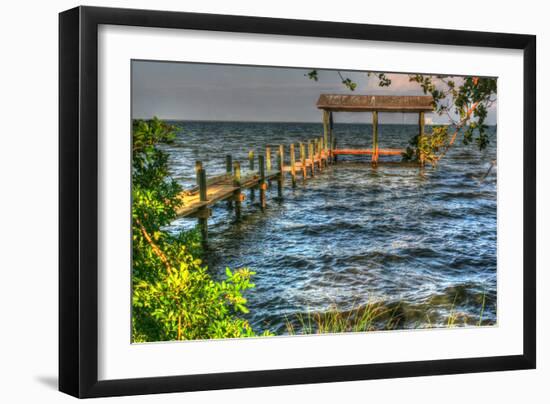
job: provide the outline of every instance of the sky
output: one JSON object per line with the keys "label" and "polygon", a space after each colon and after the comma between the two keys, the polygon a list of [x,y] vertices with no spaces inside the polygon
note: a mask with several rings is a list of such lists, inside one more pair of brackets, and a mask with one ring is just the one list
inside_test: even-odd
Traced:
{"label": "sky", "polygon": [[[132,118],[148,119],[156,116],[161,119],[180,120],[320,122],[323,114],[315,106],[320,93],[384,95],[424,95],[419,85],[408,81],[408,74],[389,74],[393,84],[389,87],[379,87],[377,79],[362,72],[340,72],[344,77],[348,77],[357,83],[357,88],[353,93],[343,85],[337,71],[331,70],[318,70],[318,81],[310,80],[306,74],[312,69],[169,62],[143,61],[132,61]],[[413,124],[418,122],[417,114],[408,113],[380,113],[379,123],[394,123]],[[371,123],[371,113],[353,113],[339,112],[334,115],[334,122]],[[426,115],[426,123],[447,123],[449,119],[432,113]],[[490,108],[487,123],[491,125],[496,123],[496,103]]]}

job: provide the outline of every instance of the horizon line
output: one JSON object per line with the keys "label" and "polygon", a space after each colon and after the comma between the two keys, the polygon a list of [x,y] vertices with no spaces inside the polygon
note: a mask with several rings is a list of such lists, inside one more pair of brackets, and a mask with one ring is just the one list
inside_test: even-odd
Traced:
{"label": "horizon line", "polygon": [[[192,119],[170,118],[157,118],[164,121],[185,122],[200,122],[223,123],[288,123],[319,124],[323,125],[323,121],[291,121],[257,120],[229,120],[225,119],[221,120]],[[372,122],[342,122],[334,121],[334,124],[351,124],[368,125],[372,125]],[[415,123],[384,123],[378,122],[378,125],[418,125]],[[148,120],[153,119],[153,117],[132,117],[131,120]],[[449,123],[424,123],[428,126],[435,125],[452,125]],[[485,124],[488,126],[497,126],[497,122],[493,124]]]}

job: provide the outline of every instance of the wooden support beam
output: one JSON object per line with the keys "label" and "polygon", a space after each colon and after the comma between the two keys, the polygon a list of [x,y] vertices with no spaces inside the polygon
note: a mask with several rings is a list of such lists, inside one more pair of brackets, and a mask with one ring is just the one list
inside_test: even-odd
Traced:
{"label": "wooden support beam", "polygon": [[311,165],[310,164],[311,170],[311,176],[314,177],[315,175],[314,157],[313,150],[313,146],[312,142],[308,140],[308,155]]}
{"label": "wooden support beam", "polygon": [[266,155],[265,153],[266,161],[266,168],[267,172],[270,172],[272,168],[271,159],[271,149],[268,145],[266,148]]}
{"label": "wooden support beam", "polygon": [[[248,155],[249,161],[249,168],[252,173],[255,169],[254,158],[254,151],[252,150],[250,150]],[[251,187],[250,190],[250,198],[251,202],[254,202],[255,198],[255,192],[254,187]]]}
{"label": "wooden support beam", "polygon": [[333,129],[334,122],[333,121],[333,115],[331,111],[329,114],[329,147],[329,151],[330,163],[332,164],[335,160],[333,159],[332,152],[335,148],[336,142],[336,140]]}
{"label": "wooden support beam", "polygon": [[324,168],[323,154],[324,146],[324,141],[323,137],[321,137],[319,143],[319,163],[321,168]]}
{"label": "wooden support beam", "polygon": [[239,162],[234,162],[233,165],[234,174],[233,177],[233,182],[234,186],[239,188],[234,192],[235,214],[238,221],[241,216],[241,203],[245,194],[241,194],[241,188],[240,190],[241,182],[241,168]]}
{"label": "wooden support beam", "polygon": [[315,162],[317,154],[317,139],[313,139],[312,142],[312,146],[313,156],[312,163],[313,165],[317,164]]}
{"label": "wooden support beam", "polygon": [[[208,239],[208,226],[207,222],[208,218],[207,212],[208,208],[204,207],[199,209],[198,216],[198,223],[200,230],[202,238],[202,242],[206,243]],[[202,168],[200,168],[197,173],[198,177],[199,197],[201,202],[207,202],[207,190],[206,171]]]}
{"label": "wooden support beam", "polygon": [[281,164],[279,172],[284,173],[284,145],[280,144],[282,145],[279,145],[279,153],[281,160]]}
{"label": "wooden support beam", "polygon": [[[371,155],[374,153],[373,149],[337,149],[333,151],[334,156],[343,155]],[[384,149],[378,148],[378,155],[401,155],[406,152],[406,149]]]}
{"label": "wooden support beam", "polygon": [[264,156],[259,154],[258,159],[258,163],[260,180],[259,182],[260,202],[260,206],[262,210],[265,210],[266,204],[266,193],[267,185],[265,179],[265,165]]}
{"label": "wooden support beam", "polygon": [[295,158],[295,151],[294,144],[290,144],[290,157],[291,173],[292,187],[295,188],[296,186],[296,177]]}
{"label": "wooden support beam", "polygon": [[372,164],[373,168],[374,166],[375,168],[378,163],[378,111],[373,111],[372,114],[372,151],[373,151],[371,160]]}
{"label": "wooden support beam", "polygon": [[299,143],[300,157],[302,174],[302,178],[304,182],[305,181],[307,177],[307,173],[306,156],[305,148],[304,144],[301,142]]}
{"label": "wooden support beam", "polygon": [[195,165],[196,181],[197,186],[199,186],[199,172],[203,167],[203,165],[201,161],[196,161]]}
{"label": "wooden support beam", "polygon": [[[232,173],[233,165],[232,160],[232,156],[230,155],[226,155],[226,171],[227,175],[231,175]],[[227,208],[230,209],[232,208],[232,202],[233,201],[229,200],[227,202]]]}
{"label": "wooden support beam", "polygon": [[319,173],[320,172],[322,171],[322,164],[320,156],[320,139],[315,139],[315,158],[318,162]]}
{"label": "wooden support beam", "polygon": [[330,138],[330,126],[329,128],[330,113],[329,111],[323,110],[323,128],[324,142],[325,146],[327,146]]}
{"label": "wooden support beam", "polygon": [[278,197],[282,199],[283,193],[283,189],[284,173],[283,168],[284,170],[283,159],[283,147],[281,144],[279,147],[279,151],[277,156],[278,166],[278,171],[279,173],[277,179],[277,187]]}
{"label": "wooden support beam", "polygon": [[[265,154],[266,162],[266,170],[268,173],[272,171],[271,149],[269,146],[268,146],[267,145]],[[268,184],[270,188],[271,186],[271,180],[268,180]]]}
{"label": "wooden support beam", "polygon": [[421,137],[424,133],[425,125],[425,111],[424,113],[423,111],[419,113],[419,134]]}

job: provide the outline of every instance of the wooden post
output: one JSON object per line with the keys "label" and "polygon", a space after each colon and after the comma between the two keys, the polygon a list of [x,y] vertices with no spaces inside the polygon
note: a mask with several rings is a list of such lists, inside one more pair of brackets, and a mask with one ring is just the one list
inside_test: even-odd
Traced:
{"label": "wooden post", "polygon": [[284,167],[283,162],[283,147],[282,144],[279,148],[279,151],[277,156],[278,168],[279,173],[278,176],[277,185],[278,197],[282,199],[283,182],[283,178],[284,174],[283,171]]}
{"label": "wooden post", "polygon": [[318,145],[319,149],[318,151],[319,159],[319,163],[320,171],[323,167],[324,169],[323,160],[323,147],[324,149],[323,141],[323,137],[320,137]]}
{"label": "wooden post", "polygon": [[[248,155],[249,161],[249,168],[251,172],[253,172],[255,168],[254,165],[254,151],[252,150],[250,150]],[[250,190],[250,197],[252,203],[255,199],[255,192],[254,187],[251,187]]]}
{"label": "wooden post", "polygon": [[279,153],[281,160],[281,166],[279,171],[283,176],[283,180],[284,178],[284,145],[280,144],[282,145],[279,145]]}
{"label": "wooden post", "polygon": [[320,162],[318,159],[318,155],[319,145],[318,139],[314,139],[313,141],[314,149],[313,148],[314,156],[314,161],[317,160],[319,165],[319,167],[318,165],[319,171],[321,171]]}
{"label": "wooden post", "polygon": [[319,153],[320,167],[323,168],[323,157],[324,143],[324,139],[325,138],[321,137],[319,139]]}
{"label": "wooden post", "polygon": [[[266,172],[269,174],[272,170],[271,152],[271,148],[268,146],[266,146],[265,161],[266,159]],[[270,188],[272,184],[271,180],[268,180],[268,185]]]}
{"label": "wooden post", "polygon": [[265,179],[265,167],[264,156],[259,154],[258,159],[259,171],[260,179],[259,183],[260,195],[260,205],[262,210],[265,210],[266,204],[266,191],[267,185]]}
{"label": "wooden post", "polygon": [[233,167],[234,172],[233,181],[235,187],[238,187],[238,189],[234,191],[235,211],[236,217],[238,221],[241,216],[241,208],[242,196],[245,196],[241,192],[241,168],[239,162],[234,162]]}
{"label": "wooden post", "polygon": [[425,121],[425,111],[424,113],[423,111],[419,113],[419,134],[421,137],[424,133]]}
{"label": "wooden post", "polygon": [[266,149],[266,169],[268,173],[272,170],[271,159],[271,150],[269,146],[267,146]]}
{"label": "wooden post", "polygon": [[313,151],[313,165],[315,165],[315,160],[317,160],[317,139],[313,139],[312,143]]}
{"label": "wooden post", "polygon": [[[208,239],[208,230],[207,219],[208,207],[204,206],[199,209],[198,222],[201,233],[203,243],[206,243]],[[204,169],[200,168],[197,174],[198,178],[199,194],[200,201],[205,202],[207,201],[207,189],[206,174]]]}
{"label": "wooden post", "polygon": [[196,181],[197,185],[199,185],[199,172],[203,167],[202,162],[200,161],[196,161],[195,165]]}
{"label": "wooden post", "polygon": [[291,171],[292,187],[295,188],[296,186],[296,179],[295,160],[295,151],[294,144],[290,144],[290,159]]}
{"label": "wooden post", "polygon": [[373,124],[373,136],[372,155],[371,162],[374,168],[375,167],[376,167],[378,160],[378,111],[373,111],[372,115],[373,121],[372,126]]}
{"label": "wooden post", "polygon": [[330,134],[329,122],[330,112],[325,110],[323,110],[323,123],[324,141],[325,147],[329,144]]}
{"label": "wooden post", "polygon": [[[232,156],[230,155],[226,155],[226,172],[228,176],[231,176],[232,172],[233,165],[232,160]],[[232,202],[230,198],[227,202],[227,208],[230,209],[232,208]]]}
{"label": "wooden post", "polygon": [[302,171],[302,175],[303,181],[305,181],[307,177],[307,171],[306,158],[305,147],[303,143],[301,142],[299,143],[300,155],[301,167]]}
{"label": "wooden post", "polygon": [[308,140],[308,155],[311,165],[311,176],[314,177],[315,175],[314,157],[313,152],[313,146],[312,142]]}
{"label": "wooden post", "polygon": [[335,161],[335,157],[333,154],[333,150],[335,149],[336,141],[333,131],[333,123],[334,125],[333,118],[333,113],[329,111],[329,136],[330,140],[329,149],[330,161],[331,165]]}

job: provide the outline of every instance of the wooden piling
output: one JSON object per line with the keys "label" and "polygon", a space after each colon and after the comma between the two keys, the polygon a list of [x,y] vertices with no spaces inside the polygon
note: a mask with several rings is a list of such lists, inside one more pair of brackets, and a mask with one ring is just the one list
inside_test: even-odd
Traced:
{"label": "wooden piling", "polygon": [[271,149],[268,145],[266,148],[265,161],[266,159],[266,169],[268,173],[272,170],[271,159]]}
{"label": "wooden piling", "polygon": [[[313,139],[313,157],[314,165],[317,160],[317,165],[318,163],[318,139]],[[319,166],[319,170],[320,172],[320,168]]]}
{"label": "wooden piling", "polygon": [[304,145],[301,141],[299,144],[300,157],[302,173],[302,177],[303,181],[305,181],[307,177],[307,171],[306,158],[305,147]]}
{"label": "wooden piling", "polygon": [[313,143],[310,141],[308,141],[308,156],[311,164],[310,169],[311,167],[311,177],[314,177],[315,175],[314,155],[313,152]]}
{"label": "wooden piling", "polygon": [[283,173],[283,180],[284,178],[284,145],[280,144],[282,145],[279,145],[279,153],[281,160],[280,172]]}
{"label": "wooden piling", "polygon": [[[207,220],[209,210],[206,206],[199,209],[198,216],[198,223],[200,230],[202,238],[202,242],[206,243],[208,239],[208,227]],[[205,170],[201,167],[197,172],[199,191],[199,197],[201,202],[207,202],[207,187],[206,174]]]}
{"label": "wooden piling", "polygon": [[203,165],[201,161],[196,161],[195,165],[196,181],[197,187],[199,184],[199,172],[203,167]]}
{"label": "wooden piling", "polygon": [[233,197],[235,204],[235,214],[238,221],[241,216],[241,206],[242,198],[245,194],[241,194],[241,188],[240,190],[241,182],[241,168],[239,162],[234,162],[233,165],[234,174],[233,177],[233,183],[235,187],[239,188],[233,192]]}
{"label": "wooden piling", "polygon": [[277,157],[278,167],[278,171],[279,173],[277,179],[277,188],[278,198],[282,198],[284,175],[283,168],[284,170],[283,159],[283,148],[282,144],[279,148],[279,151]]}
{"label": "wooden piling", "polygon": [[[249,161],[249,168],[251,172],[253,172],[255,168],[254,161],[254,151],[252,150],[250,150],[248,155]],[[250,198],[251,202],[254,202],[255,198],[255,192],[254,187],[251,187],[250,190]]]}
{"label": "wooden piling", "polygon": [[[269,174],[273,170],[271,154],[271,148],[272,147],[268,146],[266,148],[265,158],[266,162],[266,172]],[[271,188],[272,184],[272,182],[271,178],[267,180],[268,188]]]}
{"label": "wooden piling", "polygon": [[[228,176],[231,176],[233,167],[232,158],[232,156],[230,155],[226,155],[226,172]],[[232,201],[229,199],[227,202],[227,208],[230,209],[232,208]]]}
{"label": "wooden piling", "polygon": [[322,159],[323,153],[323,137],[320,137],[319,140],[318,145],[318,149],[319,167],[321,172],[324,167],[323,164],[323,157]]}
{"label": "wooden piling", "polygon": [[267,185],[265,179],[265,167],[264,156],[259,154],[258,159],[259,173],[260,179],[259,183],[260,201],[260,205],[262,210],[265,210],[266,204],[266,193]]}
{"label": "wooden piling", "polygon": [[372,149],[373,151],[371,159],[371,163],[373,167],[377,167],[378,157],[378,111],[373,111],[372,114],[373,124],[372,122],[373,130],[373,144]]}
{"label": "wooden piling", "polygon": [[331,164],[335,162],[333,154],[332,154],[336,144],[336,140],[333,129],[334,124],[333,119],[333,115],[331,111],[329,114],[329,135],[330,141],[329,148],[330,162]]}
{"label": "wooden piling", "polygon": [[421,137],[424,133],[425,125],[425,112],[421,111],[423,112],[419,112],[419,134]]}
{"label": "wooden piling", "polygon": [[290,157],[291,173],[292,187],[295,188],[296,186],[296,177],[295,158],[295,151],[294,144],[290,144]]}
{"label": "wooden piling", "polygon": [[329,122],[330,112],[325,110],[323,110],[323,128],[324,142],[325,146],[328,145],[330,134]]}

